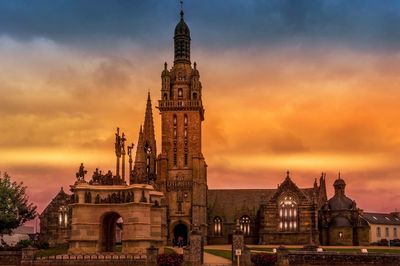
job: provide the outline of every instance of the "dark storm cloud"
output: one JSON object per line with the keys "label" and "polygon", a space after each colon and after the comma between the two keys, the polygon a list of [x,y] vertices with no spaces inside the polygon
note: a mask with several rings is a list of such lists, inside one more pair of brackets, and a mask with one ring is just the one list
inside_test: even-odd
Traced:
{"label": "dark storm cloud", "polygon": [[[240,45],[244,46],[269,45],[284,42],[289,42],[301,45],[304,41],[336,42],[346,45],[360,45],[368,47],[397,47],[400,43],[400,32],[397,27],[400,23],[400,1],[346,0],[273,0],[269,1],[249,0],[214,0],[194,1],[185,1],[186,16],[198,45],[224,46],[225,47]],[[6,34],[20,38],[45,37],[58,41],[77,42],[91,42],[96,39],[96,45],[112,40],[121,39],[141,40],[148,46],[163,47],[173,31],[171,29],[177,20],[179,7],[178,1],[134,0],[95,1],[91,0],[72,1],[64,0],[45,0],[29,1],[17,0],[15,1],[1,1],[0,6],[0,34]]]}

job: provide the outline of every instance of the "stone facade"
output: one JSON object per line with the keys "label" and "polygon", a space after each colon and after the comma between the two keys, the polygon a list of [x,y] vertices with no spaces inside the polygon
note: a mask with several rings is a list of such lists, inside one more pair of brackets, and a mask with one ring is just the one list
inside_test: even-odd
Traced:
{"label": "stone facade", "polygon": [[[317,226],[318,222],[318,212],[320,208],[326,200],[325,177],[321,176],[319,186],[315,180],[314,187],[310,188],[300,189],[291,179],[288,174],[284,181],[277,189],[211,190],[208,191],[208,235],[209,243],[216,244],[220,244],[231,243],[233,230],[234,232],[237,222],[244,235],[245,243],[250,244],[306,244],[310,243],[311,238],[318,243],[319,239],[319,235]],[[290,206],[282,205],[290,202]]]}
{"label": "stone facade", "polygon": [[166,62],[161,75],[162,82],[161,91],[161,97],[158,108],[161,115],[161,153],[158,157],[157,186],[164,194],[168,211],[168,218],[167,238],[169,243],[183,237],[183,242],[187,242],[189,232],[194,225],[199,228],[202,236],[206,239],[207,231],[207,166],[202,151],[202,123],[204,119],[204,110],[202,102],[202,86],[200,80],[200,76],[195,63],[192,68],[190,57],[190,30],[184,20],[182,11],[180,20],[175,29],[174,44],[175,48],[174,65],[168,70]]}
{"label": "stone facade", "polygon": [[63,187],[59,192],[52,200],[39,217],[40,219],[40,228],[41,226],[40,236],[42,240],[48,242],[51,247],[68,243],[69,235],[70,237],[71,215],[71,210],[69,206],[71,200],[71,196],[63,191]]}
{"label": "stone facade", "polygon": [[320,212],[319,218],[320,220],[319,227],[321,234],[321,243],[324,245],[369,245],[369,226],[365,219],[362,216],[362,211],[356,207],[356,202],[352,200],[345,195],[345,182],[340,176],[334,183],[335,195],[325,203]]}
{"label": "stone facade", "polygon": [[143,184],[106,186],[92,185],[86,182],[82,181],[76,183],[71,189],[76,200],[69,205],[72,211],[71,235],[69,242],[69,253],[83,253],[108,252],[112,251],[115,244],[116,228],[116,223],[120,218],[123,222],[122,245],[122,252],[129,253],[146,252],[146,249],[152,245],[157,247],[162,246],[163,242],[161,231],[162,225],[162,218],[164,210],[160,205],[163,194],[154,190],[152,186]]}
{"label": "stone facade", "polygon": [[[288,175],[283,183],[279,185],[278,189],[272,197],[261,206],[261,220],[260,243],[265,244],[293,244],[304,245],[313,242],[319,242],[318,225],[318,211],[323,202],[318,201],[319,193],[326,193],[326,191],[322,191],[321,187],[316,186],[311,193],[306,193],[307,190],[300,190]],[[327,196],[325,194],[322,198]]]}

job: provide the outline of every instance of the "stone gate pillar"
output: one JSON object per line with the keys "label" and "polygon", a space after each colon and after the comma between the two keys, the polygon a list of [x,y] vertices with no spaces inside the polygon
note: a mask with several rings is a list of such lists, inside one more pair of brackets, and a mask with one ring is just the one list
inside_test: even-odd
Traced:
{"label": "stone gate pillar", "polygon": [[147,247],[146,254],[146,265],[150,266],[154,266],[157,265],[157,258],[159,249],[155,247],[153,245],[148,248]]}
{"label": "stone gate pillar", "polygon": [[199,266],[203,264],[204,242],[203,237],[201,232],[197,226],[193,226],[193,230],[190,232],[189,237],[189,245],[185,248],[184,249],[184,264],[187,265]]}
{"label": "stone gate pillar", "polygon": [[232,261],[233,265],[237,265],[237,262],[238,258],[237,254],[241,254],[238,256],[240,257],[239,259],[240,265],[245,265],[245,261],[242,258],[244,257],[245,251],[244,235],[240,228],[239,222],[238,221],[236,225],[236,229],[233,233],[232,238]]}

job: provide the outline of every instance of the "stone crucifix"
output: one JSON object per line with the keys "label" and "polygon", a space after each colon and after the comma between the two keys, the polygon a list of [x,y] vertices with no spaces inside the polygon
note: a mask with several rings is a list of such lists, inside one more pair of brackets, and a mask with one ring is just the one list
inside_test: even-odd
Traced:
{"label": "stone crucifix", "polygon": [[115,145],[116,163],[116,176],[119,176],[120,166],[120,158],[122,154],[121,143],[121,138],[120,134],[119,127],[117,127],[117,130],[115,134]]}
{"label": "stone crucifix", "polygon": [[134,146],[134,145],[132,142],[130,146],[127,146],[127,151],[129,159],[129,177],[132,173],[132,165],[133,161],[132,157],[132,153]]}

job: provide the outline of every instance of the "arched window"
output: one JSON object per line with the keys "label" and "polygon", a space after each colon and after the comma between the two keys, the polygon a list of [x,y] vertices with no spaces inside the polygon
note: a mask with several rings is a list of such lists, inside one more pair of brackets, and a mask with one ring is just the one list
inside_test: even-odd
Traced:
{"label": "arched window", "polygon": [[197,93],[194,92],[193,95],[193,100],[197,100]]}
{"label": "arched window", "polygon": [[173,125],[176,126],[177,124],[177,117],[175,113],[173,116]]}
{"label": "arched window", "polygon": [[239,224],[240,222],[240,228],[242,232],[246,235],[250,235],[250,221],[251,223],[250,217],[246,216],[242,216],[240,219]]}
{"label": "arched window", "polygon": [[214,218],[214,235],[219,236],[223,235],[222,234],[222,219],[218,216]]}
{"label": "arched window", "polygon": [[169,99],[168,98],[168,94],[166,93],[164,93],[163,98],[165,100]]}
{"label": "arched window", "polygon": [[183,97],[183,89],[182,88],[178,88],[178,97],[181,97],[179,98]]}
{"label": "arched window", "polygon": [[59,216],[58,214],[59,222],[59,226],[65,228],[67,227],[68,223],[68,217],[67,208],[65,206],[61,206],[59,209]]}
{"label": "arched window", "polygon": [[298,229],[298,205],[294,197],[290,196],[285,196],[279,203],[279,228],[282,231],[297,231]]}
{"label": "arched window", "polygon": [[186,113],[184,116],[184,125],[187,126],[188,124],[188,117]]}
{"label": "arched window", "polygon": [[377,237],[380,238],[381,236],[381,228],[379,227],[377,227]]}

